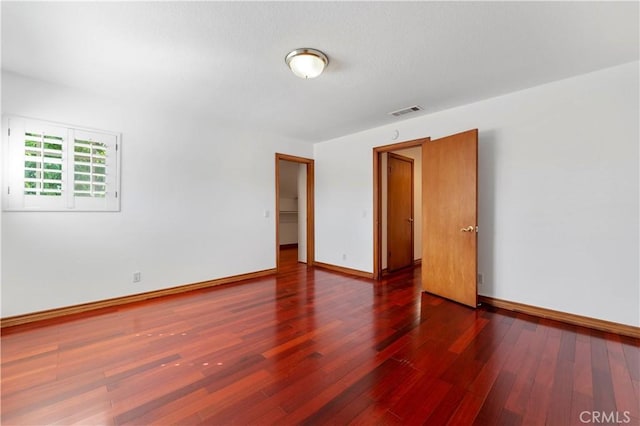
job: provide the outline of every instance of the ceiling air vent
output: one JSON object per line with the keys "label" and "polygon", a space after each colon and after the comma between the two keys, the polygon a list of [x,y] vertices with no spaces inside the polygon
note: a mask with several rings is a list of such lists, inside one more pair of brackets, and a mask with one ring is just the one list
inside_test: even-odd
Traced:
{"label": "ceiling air vent", "polygon": [[397,117],[407,114],[423,110],[422,106],[415,105],[414,106],[408,107],[398,110],[390,112],[387,114]]}

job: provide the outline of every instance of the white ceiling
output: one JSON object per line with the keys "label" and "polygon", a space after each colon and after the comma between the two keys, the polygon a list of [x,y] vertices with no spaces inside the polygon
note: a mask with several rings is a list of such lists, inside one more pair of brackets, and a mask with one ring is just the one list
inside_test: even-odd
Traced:
{"label": "white ceiling", "polygon": [[[639,2],[260,2],[42,2],[2,2],[2,69],[21,74],[118,98],[133,99],[183,110],[242,127],[316,142],[400,120],[386,114],[390,111],[417,104],[425,108],[421,115],[552,81],[632,61],[639,60]],[[298,79],[287,68],[283,59],[292,48],[311,47],[324,51],[331,60],[325,73],[315,80]]]}

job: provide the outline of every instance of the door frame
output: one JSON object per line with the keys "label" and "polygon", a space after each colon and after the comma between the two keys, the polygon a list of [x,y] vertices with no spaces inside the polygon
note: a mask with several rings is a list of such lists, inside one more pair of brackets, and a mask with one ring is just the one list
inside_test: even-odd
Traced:
{"label": "door frame", "polygon": [[382,199],[381,194],[382,189],[381,170],[381,154],[402,149],[421,146],[426,142],[430,141],[430,137],[426,137],[377,147],[373,148],[373,244],[373,278],[379,280],[382,275],[381,249],[382,235],[381,210],[382,209],[381,202]]}
{"label": "door frame", "polygon": [[[387,152],[387,164],[389,167],[389,162],[392,157],[398,160],[408,162],[411,168],[410,202],[411,208],[411,235],[410,248],[411,266],[414,261],[415,228],[414,219],[415,206],[414,205],[415,200],[414,199],[415,186],[414,177],[414,160],[415,159],[398,154],[395,152]],[[387,244],[387,269],[389,269],[389,226],[390,222],[389,219],[390,215],[389,210],[389,186],[390,174],[387,170],[387,220],[386,224]],[[395,270],[402,269],[399,268]]]}
{"label": "door frame", "polygon": [[306,165],[306,220],[307,242],[306,246],[307,256],[307,265],[312,266],[315,262],[315,254],[314,219],[315,215],[314,210],[314,160],[302,157],[279,153],[275,153],[275,193],[276,197],[275,204],[275,234],[276,272],[278,272],[280,267],[280,255],[279,226],[280,204],[280,160],[282,160]]}

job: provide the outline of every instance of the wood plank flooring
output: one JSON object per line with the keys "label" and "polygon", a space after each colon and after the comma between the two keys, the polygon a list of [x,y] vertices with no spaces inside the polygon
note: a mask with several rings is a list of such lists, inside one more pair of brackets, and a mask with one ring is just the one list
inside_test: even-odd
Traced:
{"label": "wood plank flooring", "polygon": [[420,292],[420,270],[404,271],[379,282],[312,268],[295,262],[295,249],[283,252],[281,273],[275,276],[44,322],[2,330],[1,424],[5,425],[83,424],[120,425],[172,424],[189,425],[335,424],[524,425],[579,425],[595,416],[605,424],[625,423],[640,426],[640,341],[492,308],[472,309]]}

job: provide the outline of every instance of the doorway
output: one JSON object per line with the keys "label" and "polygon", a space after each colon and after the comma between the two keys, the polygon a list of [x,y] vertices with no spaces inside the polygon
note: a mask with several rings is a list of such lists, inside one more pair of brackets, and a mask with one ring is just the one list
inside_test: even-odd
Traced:
{"label": "doorway", "polygon": [[314,260],[314,160],[285,154],[276,153],[275,158],[276,215],[275,219],[276,227],[276,270],[280,271],[282,261],[281,256],[281,249],[287,249],[287,262],[294,248],[296,252],[297,262],[313,266]]}
{"label": "doorway", "polygon": [[414,159],[394,152],[388,152],[387,157],[386,178],[386,225],[383,229],[383,244],[384,242],[384,232],[386,228],[386,271],[391,272],[414,265]]}
{"label": "doorway", "polygon": [[427,138],[373,148],[374,194],[374,277],[379,280],[383,271],[383,218],[382,165],[384,157],[390,152],[413,147],[422,147],[422,208],[422,228],[419,239],[422,243],[421,257],[422,269],[421,274],[423,290],[475,308],[477,300],[477,174],[478,129],[468,131],[434,140]]}
{"label": "doorway", "polygon": [[[391,156],[400,156],[414,159],[414,172],[415,176],[413,184],[414,206],[412,214],[399,214],[409,227],[405,227],[405,233],[411,227],[412,246],[408,246],[404,242],[405,251],[413,251],[410,255],[412,264],[419,263],[419,259],[415,259],[415,255],[420,256],[421,252],[421,204],[420,200],[421,192],[421,156],[422,142],[430,139],[426,138],[374,148],[374,162],[373,166],[374,178],[374,278],[379,279],[383,274],[394,269],[393,262],[390,269],[388,262],[388,244],[389,240],[388,223],[388,215],[390,210],[393,216],[393,209],[387,208],[394,205],[393,195],[390,203],[388,196],[388,161]],[[406,219],[414,219],[412,222]],[[402,257],[407,258],[406,253]]]}

